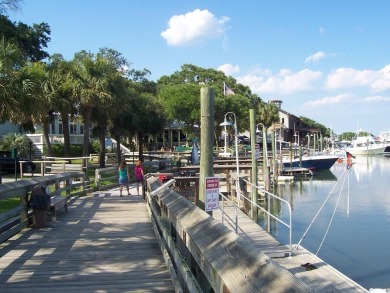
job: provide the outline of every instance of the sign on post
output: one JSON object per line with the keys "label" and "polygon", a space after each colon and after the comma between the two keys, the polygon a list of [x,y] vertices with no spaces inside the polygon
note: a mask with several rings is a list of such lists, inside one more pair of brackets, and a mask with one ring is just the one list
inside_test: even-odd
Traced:
{"label": "sign on post", "polygon": [[206,177],[205,180],[206,180],[205,189],[205,211],[211,211],[219,208],[219,178],[217,177]]}
{"label": "sign on post", "polygon": [[256,160],[259,160],[260,156],[260,146],[259,144],[255,144],[255,156]]}

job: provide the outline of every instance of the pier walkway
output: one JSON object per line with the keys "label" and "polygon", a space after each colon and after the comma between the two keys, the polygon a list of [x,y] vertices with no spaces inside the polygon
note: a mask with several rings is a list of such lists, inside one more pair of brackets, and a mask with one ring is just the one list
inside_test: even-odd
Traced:
{"label": "pier walkway", "polygon": [[[119,190],[117,188],[107,191],[99,191],[84,197],[73,199],[68,208],[68,212],[60,211],[57,221],[48,222],[47,227],[40,229],[25,229],[0,245],[0,292],[118,292],[181,292],[173,282],[154,232],[146,203],[141,196],[136,196],[136,190],[132,187],[130,196],[119,197]],[[286,257],[289,248],[280,244],[239,210],[239,224],[238,235],[266,254],[312,288],[314,292],[368,292],[366,290],[302,248],[294,252],[294,257]],[[307,270],[301,264],[310,263],[317,267],[313,270]],[[222,217],[219,211],[213,211],[213,217],[219,222]],[[233,218],[233,210],[226,207],[225,211]]]}
{"label": "pier walkway", "polygon": [[[119,197],[119,189],[107,191],[100,191],[87,196],[76,199],[69,205],[68,212],[61,211],[56,222],[48,222],[47,227],[40,229],[25,229],[16,235],[0,245],[0,292],[175,292],[172,281],[155,236],[145,202],[141,196],[134,195]],[[136,194],[136,189],[131,189],[132,194]]]}

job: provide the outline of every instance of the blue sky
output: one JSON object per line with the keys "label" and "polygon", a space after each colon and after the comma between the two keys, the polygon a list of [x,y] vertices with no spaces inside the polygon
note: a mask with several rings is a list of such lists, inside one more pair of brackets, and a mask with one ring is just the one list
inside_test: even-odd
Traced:
{"label": "blue sky", "polygon": [[337,133],[362,129],[376,135],[383,131],[390,131],[390,52],[390,1],[384,0],[371,1],[355,0],[304,0],[300,1],[284,0],[277,1],[247,0],[236,1],[148,0],[137,1],[133,0],[23,0],[21,12],[9,13],[11,19],[29,24],[47,22],[52,30],[48,53],[61,53],[67,59],[71,59],[76,51],[87,50],[95,53],[102,47],[112,48],[122,53],[135,69],[147,68],[151,71],[153,80],[178,71],[183,64],[192,64],[200,67],[218,69],[235,78],[241,83],[247,85],[265,101],[276,99],[284,101],[281,108],[295,115],[308,117],[332,129]]}

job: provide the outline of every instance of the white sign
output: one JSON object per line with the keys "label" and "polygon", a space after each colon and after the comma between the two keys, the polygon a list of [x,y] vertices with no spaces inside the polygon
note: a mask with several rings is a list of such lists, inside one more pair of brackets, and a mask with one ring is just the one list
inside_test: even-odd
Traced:
{"label": "white sign", "polygon": [[257,161],[260,157],[260,145],[259,144],[255,144],[255,155]]}
{"label": "white sign", "polygon": [[219,178],[217,177],[208,177],[206,178],[205,179],[205,211],[211,211],[219,208]]}

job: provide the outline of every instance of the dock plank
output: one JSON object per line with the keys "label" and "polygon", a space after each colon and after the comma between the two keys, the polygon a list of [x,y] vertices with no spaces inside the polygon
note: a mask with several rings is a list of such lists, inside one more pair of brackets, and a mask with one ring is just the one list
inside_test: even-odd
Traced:
{"label": "dock plank", "polygon": [[142,198],[134,195],[125,197],[119,197],[119,191],[98,193],[75,200],[68,208],[68,213],[60,213],[57,221],[49,222],[47,227],[40,229],[26,229],[0,245],[0,286],[2,292],[78,292],[174,292],[174,287],[152,227],[145,203]]}
{"label": "dock plank", "polygon": [[[291,248],[281,244],[273,237],[263,229],[242,211],[238,209],[238,228],[237,234],[244,239],[251,242],[257,248],[273,259],[307,284],[313,289],[313,292],[369,292],[367,290],[307,250],[303,247],[296,248],[297,246],[293,244],[292,257],[287,256]],[[231,205],[227,204],[224,209],[230,218],[234,218],[234,209]],[[220,210],[213,210],[213,217],[222,223],[222,214]],[[312,263],[316,268],[312,270],[308,270],[301,264]],[[234,231],[233,225],[226,225],[225,219],[225,226]]]}

